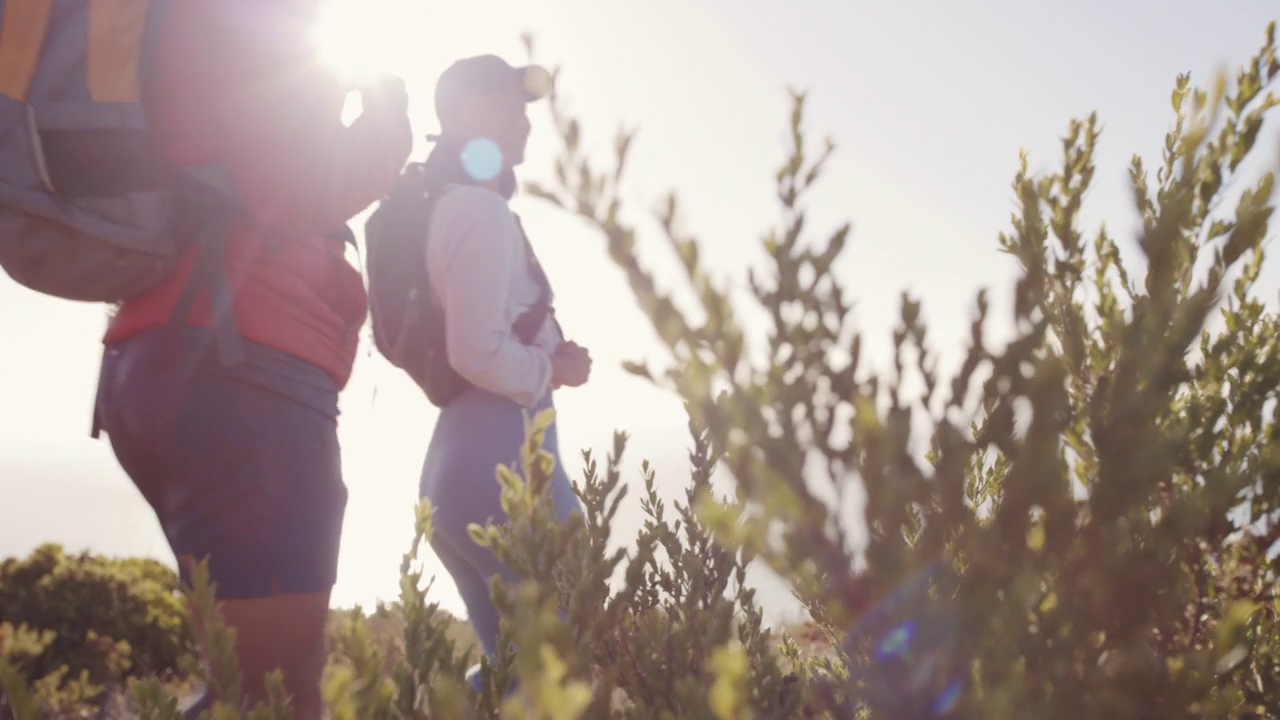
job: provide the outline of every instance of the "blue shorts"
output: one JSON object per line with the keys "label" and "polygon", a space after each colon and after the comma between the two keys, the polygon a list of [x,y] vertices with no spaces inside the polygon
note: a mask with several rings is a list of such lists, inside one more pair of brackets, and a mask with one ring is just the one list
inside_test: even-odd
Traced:
{"label": "blue shorts", "polygon": [[193,327],[160,327],[106,348],[98,393],[97,424],[108,436],[119,463],[153,509],[179,565],[184,582],[190,582],[188,562],[206,560],[220,599],[249,599],[284,594],[326,592],[334,585],[347,490],[342,478],[337,428],[337,389],[319,368],[267,347],[245,341],[248,358],[235,367],[222,367],[212,349],[212,333]]}

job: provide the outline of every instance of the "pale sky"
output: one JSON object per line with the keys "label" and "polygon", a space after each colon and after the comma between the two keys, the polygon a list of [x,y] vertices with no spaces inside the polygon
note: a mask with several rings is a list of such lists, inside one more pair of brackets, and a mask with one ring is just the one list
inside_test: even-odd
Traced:
{"label": "pale sky", "polygon": [[[397,0],[335,0],[348,8],[331,39],[348,60],[364,47],[366,58],[406,76],[417,135],[436,131],[430,98],[436,75],[456,57],[492,51],[521,62],[520,33],[535,32],[541,61],[563,64],[560,92],[585,123],[587,145],[608,154],[618,123],[639,128],[629,168],[630,218],[639,217],[671,187],[677,190],[707,262],[717,275],[743,284],[747,264],[759,262],[759,237],[777,218],[772,179],[785,147],[789,84],[810,89],[809,124],[814,142],[831,133],[840,147],[813,202],[809,228],[821,233],[850,218],[855,230],[840,275],[848,282],[873,360],[882,368],[902,289],[921,297],[935,348],[951,354],[962,348],[978,288],[990,287],[997,311],[1004,311],[1014,265],[997,251],[996,235],[1008,227],[1018,150],[1027,148],[1034,171],[1056,168],[1067,120],[1098,110],[1103,129],[1096,181],[1086,205],[1087,232],[1104,219],[1125,250],[1134,249],[1126,164],[1135,151],[1154,169],[1171,115],[1169,98],[1176,73],[1187,71],[1203,85],[1217,68],[1243,61],[1260,45],[1266,22],[1280,17],[1274,0],[1130,2],[861,2],[753,0],[606,2],[599,0],[472,0],[450,3]],[[10,349],[0,357],[0,555],[24,555],[43,541],[115,555],[146,555],[173,563],[155,519],[112,457],[107,441],[87,437],[104,320],[104,309],[41,297],[0,276],[0,335]],[[621,360],[662,357],[619,272],[606,257],[601,239],[538,200],[514,200],[558,291],[558,313],[569,335],[591,349],[597,363],[590,384],[558,395],[564,460],[575,478],[581,471],[580,449],[591,448],[603,458],[616,428],[632,434],[627,475],[639,491],[639,460],[653,460],[667,498],[675,498],[687,479],[685,418],[678,400],[620,372]],[[410,539],[419,472],[435,413],[418,391],[365,345],[342,401],[341,435],[350,496],[335,606],[395,598],[399,560]],[[549,176],[552,139],[546,110],[536,109],[526,177]],[[661,238],[651,232],[640,237],[644,262],[659,268],[665,286],[677,282]],[[761,598],[775,621],[795,617],[794,600],[766,578]],[[640,524],[635,490],[616,537],[627,542]],[[1269,261],[1258,291],[1275,308],[1280,276]],[[462,611],[451,583],[442,572],[433,591],[447,609]],[[1278,128],[1273,121],[1262,133],[1274,158]],[[1008,313],[995,312],[994,338]]]}

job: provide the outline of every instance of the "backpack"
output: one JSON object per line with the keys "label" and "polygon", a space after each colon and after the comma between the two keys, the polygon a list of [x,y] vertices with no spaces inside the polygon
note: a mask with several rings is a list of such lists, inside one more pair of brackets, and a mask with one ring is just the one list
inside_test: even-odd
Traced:
{"label": "backpack", "polygon": [[[426,248],[427,235],[432,209],[450,187],[431,187],[423,163],[413,163],[407,166],[386,197],[382,199],[365,224],[366,257],[373,336],[377,349],[387,360],[410,376],[435,406],[443,408],[472,386],[452,368],[448,360],[443,312],[432,296],[428,281]],[[532,345],[546,318],[553,316],[551,289],[534,256],[526,235],[525,242],[531,271],[542,290],[538,302],[514,321],[513,331],[523,344]]]}
{"label": "backpack", "polygon": [[[227,168],[216,165],[177,168],[163,160],[146,108],[151,75],[156,63],[156,42],[168,2],[0,0],[0,267],[19,284],[44,294],[69,300],[115,304],[146,291],[168,276],[189,243],[215,247],[245,213]],[[190,286],[203,286],[222,265],[218,261],[199,263]],[[215,285],[215,314],[229,316],[229,295]],[[189,287],[177,310],[188,311],[195,287]]]}

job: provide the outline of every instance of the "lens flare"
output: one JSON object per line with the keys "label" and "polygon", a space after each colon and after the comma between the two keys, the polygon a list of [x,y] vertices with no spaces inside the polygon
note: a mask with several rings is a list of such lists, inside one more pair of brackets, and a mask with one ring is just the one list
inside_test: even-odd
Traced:
{"label": "lens flare", "polygon": [[910,620],[890,631],[882,641],[877,649],[877,659],[887,659],[888,657],[901,655],[905,652],[914,634],[914,625]]}
{"label": "lens flare", "polygon": [[963,657],[956,644],[959,638],[959,609],[953,602],[957,577],[944,563],[935,561],[909,576],[872,606],[846,636],[845,645],[856,658],[862,647],[870,651],[867,661],[859,670],[861,686],[857,694],[871,707],[892,717],[908,720],[938,720],[953,712],[964,695]]}
{"label": "lens flare", "polygon": [[462,166],[469,176],[478,182],[487,182],[497,177],[503,168],[503,155],[498,145],[488,138],[481,137],[470,140],[464,147],[461,154]]}
{"label": "lens flare", "polygon": [[939,716],[947,714],[953,709],[960,699],[963,689],[963,682],[958,678],[952,680],[942,692],[934,704],[934,712]]}

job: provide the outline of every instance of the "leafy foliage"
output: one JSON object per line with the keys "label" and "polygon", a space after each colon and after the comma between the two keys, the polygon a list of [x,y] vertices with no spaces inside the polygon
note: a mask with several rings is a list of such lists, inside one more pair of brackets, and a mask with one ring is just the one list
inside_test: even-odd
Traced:
{"label": "leafy foliage", "polygon": [[[1280,718],[1280,626],[1275,563],[1280,493],[1280,318],[1253,295],[1273,212],[1273,173],[1248,175],[1280,70],[1272,25],[1260,50],[1234,78],[1205,91],[1178,77],[1171,100],[1174,116],[1154,178],[1136,156],[1129,167],[1133,197],[1143,222],[1129,259],[1107,229],[1078,227],[1101,133],[1095,116],[1069,123],[1060,171],[1033,178],[1024,159],[1013,183],[1018,206],[998,246],[1018,263],[1010,339],[997,349],[985,340],[990,305],[978,294],[968,350],[954,375],[944,378],[927,338],[921,305],[904,293],[891,368],[880,372],[862,366],[862,346],[836,266],[851,234],[846,224],[819,241],[807,235],[805,200],[833,153],[830,141],[814,156],[803,131],[805,95],[794,94],[790,156],[777,175],[781,220],[762,242],[772,273],[750,277],[752,308],[736,304],[700,262],[697,241],[680,233],[675,195],[657,214],[696,308],[683,312],[637,259],[637,230],[625,218],[619,193],[632,136],[623,134],[609,166],[586,156],[580,125],[555,97],[551,107],[563,145],[552,186],[529,190],[576,215],[603,238],[670,357],[661,376],[637,362],[630,367],[684,399],[690,428],[692,478],[684,498],[668,506],[656,493],[653,471],[642,463],[644,525],[635,539],[614,550],[610,528],[628,487],[622,480],[626,434],[619,433],[603,467],[589,454],[578,490],[586,511],[562,526],[553,522],[545,491],[553,460],[540,446],[550,413],[531,418],[519,464],[495,472],[510,524],[472,528],[472,538],[512,566],[520,581],[492,584],[507,650],[479,661],[480,693],[464,677],[477,656],[423,586],[416,553],[432,531],[429,505],[418,508],[415,539],[403,563],[397,641],[379,643],[361,611],[336,628],[324,693],[334,718],[934,718]],[[766,629],[744,574],[752,562],[765,562],[790,582],[831,648],[816,656],[804,652],[799,637]],[[223,698],[213,717],[287,718],[289,705],[277,677],[268,704],[243,714],[230,634],[212,622],[215,658],[203,678]],[[177,718],[177,707],[156,679],[133,683],[142,718]],[[0,684],[19,714],[32,703],[8,665],[0,662]],[[727,469],[737,487],[733,498],[716,497],[709,481],[715,468]],[[858,488],[867,498],[861,518],[840,513],[838,499]],[[212,591],[199,573],[192,597],[209,619]],[[762,333],[745,318],[764,316]]]}
{"label": "leafy foliage", "polygon": [[28,558],[0,561],[0,657],[26,681],[34,683],[33,695],[48,709],[80,707],[97,699],[107,685],[120,683],[131,677],[173,673],[190,650],[190,628],[176,575],[161,563],[147,559],[113,559],[88,554],[66,555],[59,546],[50,544],[36,549]]}
{"label": "leafy foliage", "polygon": [[[762,243],[777,276],[751,278],[752,298],[770,319],[761,353],[748,346],[743,316],[699,262],[696,241],[678,234],[675,195],[658,214],[698,307],[683,313],[636,259],[636,230],[621,219],[619,184],[632,136],[619,137],[615,164],[601,168],[584,155],[577,121],[556,110],[564,151],[557,164],[559,186],[534,192],[576,214],[601,234],[674,362],[660,379],[638,363],[632,369],[679,393],[740,487],[740,499],[726,505],[702,496],[698,515],[726,545],[757,554],[792,582],[821,624],[842,641],[844,673],[808,677],[812,699],[839,718],[863,711],[890,717],[1207,717],[1280,716],[1276,677],[1276,570],[1269,556],[1280,538],[1276,398],[1280,369],[1277,316],[1252,296],[1272,212],[1273,173],[1240,187],[1280,73],[1272,24],[1260,51],[1236,76],[1205,92],[1179,76],[1171,99],[1175,118],[1153,183],[1136,156],[1129,172],[1143,228],[1135,244],[1145,257],[1145,277],[1138,278],[1105,228],[1087,238],[1077,219],[1092,178],[1099,131],[1096,116],[1069,124],[1061,171],[1035,179],[1024,161],[1013,183],[1019,209],[998,242],[1019,263],[1011,341],[998,350],[983,343],[989,303],[979,293],[968,353],[954,378],[940,378],[918,302],[904,294],[891,374],[864,370],[846,290],[831,270],[850,234],[846,224],[821,243],[807,241],[803,201],[832,153],[830,141],[814,160],[801,130],[805,95],[795,94],[791,155],[778,174],[783,221]],[[868,542],[854,554],[850,523],[816,492],[808,466],[817,460],[838,497],[856,483],[865,493]],[[923,452],[912,441],[912,428],[923,419],[930,430]],[[1224,329],[1207,327],[1216,312]]]}

